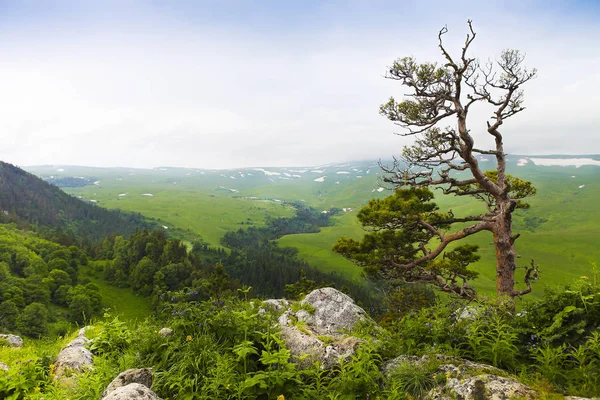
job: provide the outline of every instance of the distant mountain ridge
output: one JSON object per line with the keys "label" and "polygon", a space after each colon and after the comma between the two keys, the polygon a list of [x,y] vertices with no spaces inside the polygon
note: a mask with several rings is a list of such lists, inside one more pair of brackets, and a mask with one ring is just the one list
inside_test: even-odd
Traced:
{"label": "distant mountain ridge", "polygon": [[75,238],[79,241],[95,242],[112,233],[127,235],[134,233],[137,228],[152,228],[153,224],[147,221],[139,214],[127,213],[117,210],[108,210],[80,200],[64,192],[57,187],[16,166],[0,161],[0,223],[8,223],[13,222],[20,226],[33,226],[41,230],[53,232],[61,232]]}

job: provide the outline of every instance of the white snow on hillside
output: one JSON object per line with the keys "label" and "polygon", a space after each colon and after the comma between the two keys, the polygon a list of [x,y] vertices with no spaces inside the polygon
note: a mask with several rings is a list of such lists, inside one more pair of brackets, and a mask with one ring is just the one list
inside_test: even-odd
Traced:
{"label": "white snow on hillside", "polygon": [[381,192],[385,190],[383,187],[380,187],[376,190],[379,192]]}
{"label": "white snow on hillside", "polygon": [[90,202],[95,203],[99,202],[97,201],[99,200],[90,200]]}
{"label": "white snow on hillside", "polygon": [[146,193],[141,195],[144,196],[153,197],[154,195],[150,193]]}
{"label": "white snow on hillside", "polygon": [[585,187],[585,184],[581,184],[583,185],[579,185],[578,188],[580,189]]}
{"label": "white snow on hillside", "polygon": [[168,229],[168,227],[164,225],[161,226],[165,229]]}
{"label": "white snow on hillside", "polygon": [[121,197],[126,196],[126,193],[121,193],[123,194],[119,194],[118,197]]}
{"label": "white snow on hillside", "polygon": [[55,171],[60,172],[64,172],[64,169],[63,168],[59,168]]}
{"label": "white snow on hillside", "polygon": [[338,181],[337,181],[334,183],[338,185],[341,183]]}
{"label": "white snow on hillside", "polygon": [[100,181],[96,181],[92,183],[95,185],[99,185]]}
{"label": "white snow on hillside", "polygon": [[339,171],[337,172],[335,173],[337,174],[341,174],[339,175],[344,174],[350,174],[350,172],[346,171]]}
{"label": "white snow on hillside", "polygon": [[293,174],[292,177],[299,178],[303,177],[302,176],[297,174]]}
{"label": "white snow on hillside", "polygon": [[281,175],[281,173],[272,171],[268,171],[262,168],[254,168],[255,171],[259,171],[264,173],[265,175],[270,176],[277,176]]}
{"label": "white snow on hillside", "polygon": [[306,169],[293,169],[295,170],[289,169],[288,171],[296,173],[304,173],[308,170]]}
{"label": "white snow on hillside", "polygon": [[542,166],[574,166],[578,168],[582,166],[587,165],[600,166],[600,160],[596,160],[589,158],[576,158],[564,159],[542,158],[529,158],[535,165]]}
{"label": "white snow on hillside", "polygon": [[324,182],[324,181],[326,177],[327,176],[325,176],[318,178],[314,179],[315,182]]}
{"label": "white snow on hillside", "polygon": [[285,172],[282,174],[288,177],[291,177],[292,175],[288,173]]}

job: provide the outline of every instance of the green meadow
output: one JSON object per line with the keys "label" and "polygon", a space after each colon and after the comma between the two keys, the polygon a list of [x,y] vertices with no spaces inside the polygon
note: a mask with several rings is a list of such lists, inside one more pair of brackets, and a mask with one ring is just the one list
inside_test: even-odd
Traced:
{"label": "green meadow", "polygon": [[[373,197],[383,197],[391,192],[381,189],[380,171],[375,161],[313,168],[279,168],[220,170],[206,170],[175,168],[161,168],[148,170],[65,167],[59,173],[56,167],[31,167],[30,171],[42,176],[56,175],[93,177],[97,184],[63,190],[85,200],[96,200],[100,206],[138,212],[155,219],[177,236],[189,241],[199,239],[218,247],[225,232],[253,225],[260,227],[268,216],[290,216],[295,211],[284,202],[299,201],[324,211],[334,207],[347,210],[332,218],[334,225],[324,228],[318,233],[285,236],[278,241],[279,245],[297,247],[300,256],[316,268],[343,274],[352,279],[360,279],[361,269],[330,250],[340,236],[360,238],[364,231],[356,219],[356,212]],[[568,281],[577,277],[590,275],[591,263],[600,261],[600,249],[597,245],[600,235],[600,212],[598,208],[600,193],[600,168],[595,166],[571,167],[549,167],[532,165],[518,166],[514,157],[509,165],[509,172],[533,182],[538,191],[537,195],[529,200],[532,209],[516,211],[514,215],[514,230],[522,235],[516,243],[521,265],[528,265],[532,258],[540,265],[541,279],[536,284],[538,294],[543,286]],[[481,273],[475,284],[482,293],[495,293],[495,255],[491,234],[481,233],[469,238],[469,242],[480,246],[481,260],[472,267]],[[448,196],[437,196],[436,200],[441,210],[452,209],[456,215],[466,215],[484,211],[475,200]]]}

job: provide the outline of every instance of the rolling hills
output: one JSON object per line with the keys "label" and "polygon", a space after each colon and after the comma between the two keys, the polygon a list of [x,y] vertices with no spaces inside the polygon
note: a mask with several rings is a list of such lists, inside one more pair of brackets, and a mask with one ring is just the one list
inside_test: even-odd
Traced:
{"label": "rolling hills", "polygon": [[[266,216],[290,216],[294,211],[285,202],[299,201],[323,211],[335,207],[344,211],[334,218],[334,226],[324,228],[318,233],[289,235],[279,239],[279,244],[298,248],[300,256],[319,269],[340,272],[351,278],[358,279],[361,270],[329,249],[340,236],[360,237],[363,231],[356,221],[355,214],[371,197],[384,197],[390,188],[381,187],[380,170],[376,160],[314,167],[254,168],[214,170],[161,167],[150,170],[123,168],[98,168],[67,166],[29,166],[27,170],[47,180],[80,177],[93,184],[63,188],[70,194],[111,209],[138,212],[157,219],[164,229],[179,228],[171,233],[186,240],[200,239],[217,247],[225,232],[247,226],[263,226]],[[508,156],[508,172],[532,181],[538,190],[537,196],[531,199],[531,209],[515,212],[515,230],[523,235],[517,242],[517,249],[525,265],[531,257],[539,264],[542,274],[541,285],[562,282],[571,278],[589,274],[590,264],[600,259],[600,251],[596,246],[600,223],[600,213],[597,208],[600,191],[600,156]],[[470,238],[471,243],[479,245],[482,258],[476,267],[481,273],[475,285],[484,293],[493,293],[495,286],[494,253],[490,237],[483,234]],[[471,213],[480,207],[474,200],[443,196],[436,199],[441,209],[451,208],[455,214]],[[485,168],[486,159],[482,157],[481,162]]]}

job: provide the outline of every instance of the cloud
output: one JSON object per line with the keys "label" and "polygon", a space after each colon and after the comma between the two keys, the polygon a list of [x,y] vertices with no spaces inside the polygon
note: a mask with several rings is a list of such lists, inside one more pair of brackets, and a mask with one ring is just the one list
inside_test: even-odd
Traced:
{"label": "cloud", "polygon": [[[508,9],[501,4],[465,2],[464,7],[448,9],[442,2],[427,7],[409,2],[400,10],[396,3],[309,3],[291,9],[275,3],[253,9],[236,2],[190,2],[168,9],[136,2],[124,9],[117,3],[89,8],[66,3],[45,13],[13,12],[0,31],[0,109],[2,109],[0,159],[21,165],[42,164],[73,164],[144,167],[162,165],[208,167],[321,164],[352,159],[396,156],[410,140],[392,135],[400,129],[378,115],[377,107],[391,95],[402,97],[400,84],[383,79],[386,66],[399,56],[413,55],[420,60],[439,60],[436,31],[445,24],[449,25],[448,45],[457,51],[465,37],[467,17],[473,17],[478,34],[473,50],[484,59],[498,54],[503,48],[516,47],[527,52],[527,63],[539,69],[539,78],[526,86],[527,110],[504,125],[507,148],[516,153],[557,153],[600,152],[594,94],[600,90],[599,57],[595,52],[594,36],[589,34],[597,25],[578,14],[558,16],[562,4],[542,9],[539,2]],[[485,142],[485,110],[475,111],[470,125],[474,135]]]}

